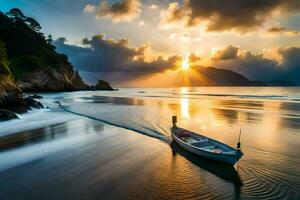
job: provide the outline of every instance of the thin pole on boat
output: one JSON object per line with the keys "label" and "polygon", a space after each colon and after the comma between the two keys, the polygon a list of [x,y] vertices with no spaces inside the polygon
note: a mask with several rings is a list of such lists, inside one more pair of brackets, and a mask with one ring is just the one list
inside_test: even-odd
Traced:
{"label": "thin pole on boat", "polygon": [[176,127],[177,120],[177,116],[172,116],[172,121],[173,127]]}
{"label": "thin pole on boat", "polygon": [[241,144],[240,139],[241,141],[242,128],[240,130],[239,137],[237,145],[237,149],[240,150],[241,146]]}
{"label": "thin pole on boat", "polygon": [[[241,140],[242,128],[240,128],[240,131],[237,145],[237,150],[240,151],[241,147]],[[238,173],[239,165],[239,159],[237,162],[237,167],[236,165],[237,171]]]}

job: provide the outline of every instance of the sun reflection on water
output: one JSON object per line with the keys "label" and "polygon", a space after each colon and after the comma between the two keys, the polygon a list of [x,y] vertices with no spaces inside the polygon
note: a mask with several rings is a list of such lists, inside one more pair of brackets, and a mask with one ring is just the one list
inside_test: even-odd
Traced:
{"label": "sun reflection on water", "polygon": [[180,101],[181,113],[182,117],[187,118],[185,119],[190,119],[189,104],[189,100],[186,96],[185,98],[185,94],[189,93],[188,92],[188,88],[183,87],[183,89],[182,87],[180,91],[181,95]]}
{"label": "sun reflection on water", "polygon": [[190,118],[189,107],[189,100],[185,98],[181,99],[180,100],[181,110],[181,114],[184,118],[188,119]]}

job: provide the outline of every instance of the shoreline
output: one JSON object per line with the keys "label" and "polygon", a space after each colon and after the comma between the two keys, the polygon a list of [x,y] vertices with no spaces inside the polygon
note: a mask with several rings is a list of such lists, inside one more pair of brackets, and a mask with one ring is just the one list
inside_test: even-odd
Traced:
{"label": "shoreline", "polygon": [[[26,131],[30,131],[32,129],[41,128],[47,126],[65,122],[79,118],[77,117],[69,114],[60,109],[53,101],[53,99],[49,99],[42,97],[44,98],[38,99],[40,103],[44,106],[44,108],[38,109],[34,109],[28,110],[28,112],[21,114],[17,114],[18,118],[0,122],[1,129],[0,132],[0,138],[11,134],[15,134],[18,132]],[[29,92],[28,94],[27,92],[26,96],[30,96]]]}

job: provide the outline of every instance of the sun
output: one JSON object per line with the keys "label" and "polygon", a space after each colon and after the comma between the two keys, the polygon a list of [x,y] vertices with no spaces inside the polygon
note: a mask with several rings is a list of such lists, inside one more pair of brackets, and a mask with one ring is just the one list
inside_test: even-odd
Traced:
{"label": "sun", "polygon": [[183,58],[182,62],[182,66],[181,66],[183,70],[188,70],[190,67],[189,58],[189,54],[188,54],[184,57],[186,58]]}

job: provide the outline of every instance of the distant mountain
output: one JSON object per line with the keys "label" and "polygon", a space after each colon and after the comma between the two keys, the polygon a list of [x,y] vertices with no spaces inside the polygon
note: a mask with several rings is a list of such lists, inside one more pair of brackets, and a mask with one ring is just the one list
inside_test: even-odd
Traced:
{"label": "distant mountain", "polygon": [[292,82],[284,80],[275,80],[267,82],[259,81],[252,81],[240,74],[230,70],[221,69],[212,67],[206,67],[194,66],[193,69],[197,71],[201,77],[196,80],[188,82],[190,86],[272,86],[285,87],[295,86],[297,85]]}
{"label": "distant mountain", "polygon": [[296,86],[293,82],[282,80],[272,80],[274,81],[267,82],[266,85],[269,86],[286,86],[284,87],[291,86]]}
{"label": "distant mountain", "polygon": [[266,85],[262,82],[252,81],[248,79],[242,75],[233,71],[229,70],[213,68],[214,67],[202,67],[199,71],[209,79],[212,81],[211,85],[224,86],[262,86]]}
{"label": "distant mountain", "polygon": [[194,80],[189,81],[189,85],[192,86],[264,86],[266,85],[262,82],[256,81],[252,81],[240,74],[230,70],[220,69],[212,67],[208,67],[194,66],[193,68],[198,74],[198,78]]}
{"label": "distant mountain", "polygon": [[50,44],[43,36],[42,34],[36,31],[22,19],[16,18],[11,18],[2,13],[0,15],[0,40],[4,43],[7,53],[10,71],[22,90],[25,91],[69,91],[87,89],[88,87],[83,81],[79,75],[78,72],[74,71],[72,66],[65,55],[60,54],[55,51],[55,47]]}

